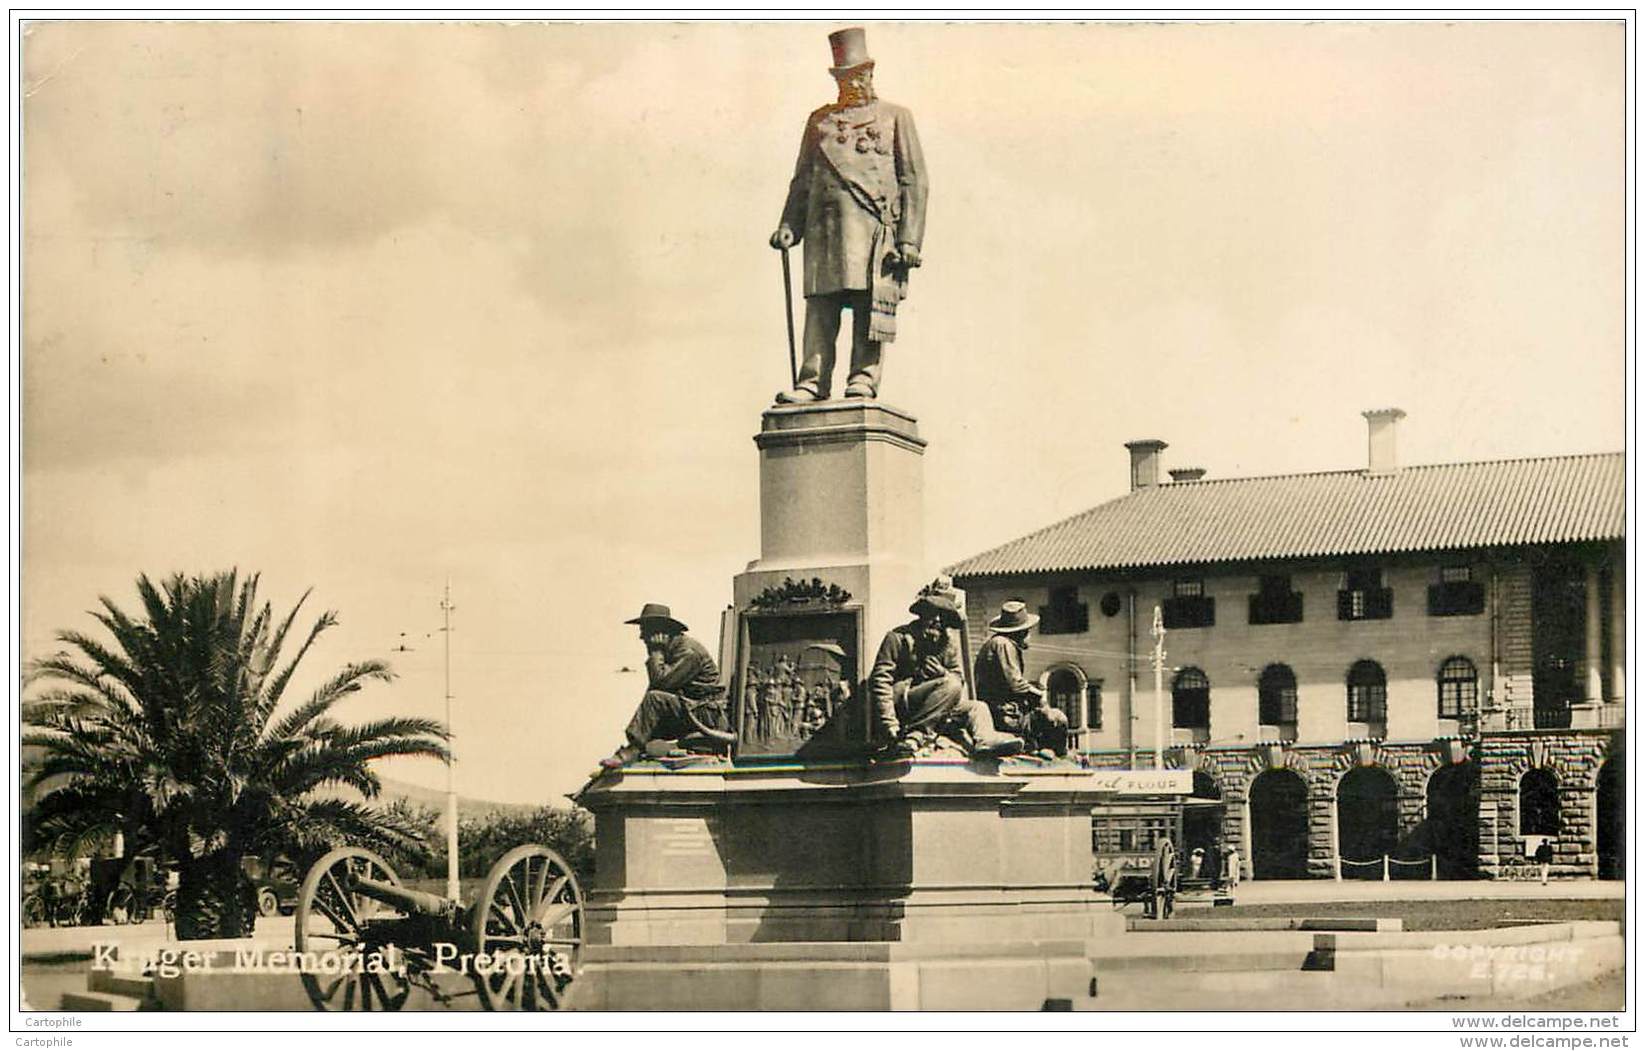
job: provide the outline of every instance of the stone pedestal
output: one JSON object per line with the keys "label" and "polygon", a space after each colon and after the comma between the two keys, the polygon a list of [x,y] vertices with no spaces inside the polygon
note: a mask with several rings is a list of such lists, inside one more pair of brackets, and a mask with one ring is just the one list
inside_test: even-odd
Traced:
{"label": "stone pedestal", "polygon": [[767,409],[756,439],[760,461],[761,555],[733,580],[733,602],[738,609],[747,609],[757,594],[791,577],[805,582],[814,577],[847,590],[863,611],[860,652],[869,651],[890,628],[909,619],[907,609],[919,587],[930,581],[935,569],[925,564],[922,457],[926,442],[919,437],[917,421],[910,414],[876,401],[852,399]]}
{"label": "stone pedestal", "polygon": [[729,691],[737,761],[671,769],[643,763],[603,777],[579,798],[596,815],[597,875],[587,903],[587,943],[576,1005],[596,1009],[1029,1009],[1086,995],[1091,974],[1087,943],[1123,932],[1123,918],[1092,888],[1091,809],[1114,791],[1079,767],[953,760],[874,765],[859,757],[868,738],[861,681],[885,632],[910,619],[908,607],[937,571],[924,561],[922,441],[913,416],[875,401],[847,400],[767,409],[760,430],[761,556],[734,579],[735,637]]}
{"label": "stone pedestal", "polygon": [[888,766],[855,763],[626,769],[585,793],[581,802],[596,814],[597,876],[588,901],[587,1005],[616,1009],[691,1004],[729,1009],[765,1006],[761,974],[832,972],[842,980],[828,1006],[857,1009],[962,1005],[969,994],[977,1005],[1036,1009],[1046,1000],[1079,996],[1090,978],[1086,942],[1122,933],[1123,917],[1092,886],[1091,809],[1107,798],[1096,773],[1077,768],[934,760]]}

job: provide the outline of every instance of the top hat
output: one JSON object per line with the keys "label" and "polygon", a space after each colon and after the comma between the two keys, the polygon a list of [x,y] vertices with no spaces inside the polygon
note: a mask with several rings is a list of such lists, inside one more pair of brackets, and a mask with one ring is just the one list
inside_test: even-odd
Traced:
{"label": "top hat", "polygon": [[920,616],[933,612],[949,626],[958,628],[964,624],[956,604],[950,595],[938,593],[921,595],[909,608],[910,612]]}
{"label": "top hat", "polygon": [[840,74],[864,66],[872,66],[875,62],[867,54],[865,29],[858,27],[839,30],[828,35],[834,64],[830,70],[831,74]]}
{"label": "top hat", "polygon": [[1040,620],[1039,616],[1028,613],[1024,602],[1012,600],[1001,604],[999,615],[988,623],[988,627],[997,633],[1008,634],[1026,632],[1034,627]]}
{"label": "top hat", "polygon": [[682,633],[688,630],[686,625],[672,617],[670,609],[667,605],[652,603],[646,603],[638,617],[625,621],[624,623],[644,626],[649,623],[663,624]]}

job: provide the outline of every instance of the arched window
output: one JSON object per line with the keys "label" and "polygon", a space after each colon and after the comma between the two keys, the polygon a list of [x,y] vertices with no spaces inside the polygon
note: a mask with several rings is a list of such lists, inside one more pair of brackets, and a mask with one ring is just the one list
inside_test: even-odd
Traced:
{"label": "arched window", "polygon": [[1349,670],[1347,678],[1347,721],[1352,722],[1385,722],[1387,707],[1386,676],[1383,669],[1377,662],[1370,660],[1361,660],[1354,663]]}
{"label": "arched window", "polygon": [[1478,687],[1478,674],[1474,665],[1467,657],[1453,656],[1444,661],[1439,670],[1437,678],[1438,704],[1438,717],[1455,719],[1473,714],[1477,709]]}
{"label": "arched window", "polygon": [[1173,726],[1179,728],[1209,729],[1209,705],[1210,683],[1202,671],[1195,667],[1181,669],[1173,681],[1172,692]]}
{"label": "arched window", "polygon": [[1519,835],[1557,836],[1560,824],[1557,779],[1551,771],[1543,768],[1528,770],[1521,780],[1519,795]]}
{"label": "arched window", "polygon": [[1280,663],[1266,665],[1259,678],[1259,723],[1268,726],[1293,724],[1297,722],[1297,687],[1295,675],[1290,666]]}
{"label": "arched window", "polygon": [[1082,677],[1072,669],[1064,667],[1053,670],[1048,675],[1046,693],[1051,706],[1062,711],[1068,719],[1070,729],[1084,729],[1083,708],[1084,683]]}

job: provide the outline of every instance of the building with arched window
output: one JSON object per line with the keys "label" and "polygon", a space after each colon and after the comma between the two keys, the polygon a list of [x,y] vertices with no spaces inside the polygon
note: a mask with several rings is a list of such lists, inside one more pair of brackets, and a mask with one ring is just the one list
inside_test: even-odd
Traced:
{"label": "building with arched window", "polygon": [[1477,717],[1478,707],[1478,673],[1472,661],[1463,656],[1454,656],[1441,663],[1437,677],[1438,699],[1437,716],[1442,719],[1471,719]]}
{"label": "building with arched window", "polygon": [[1297,732],[1297,681],[1294,671],[1285,663],[1273,663],[1264,667],[1258,682],[1258,721],[1265,737],[1288,741],[1295,741]]}
{"label": "building with arched window", "polygon": [[[986,621],[1007,598],[1037,606],[1043,618],[1027,657],[1031,677],[1070,664],[1105,694],[1106,719],[1087,719],[1077,739],[1089,762],[1105,766],[1150,767],[1156,739],[1165,741],[1163,764],[1213,773],[1227,797],[1222,830],[1257,874],[1336,876],[1351,833],[1355,849],[1383,849],[1391,863],[1459,878],[1513,875],[1523,870],[1529,842],[1552,840],[1555,875],[1617,875],[1626,825],[1622,744],[1625,704],[1624,456],[1620,453],[1406,466],[1394,456],[1399,410],[1367,412],[1369,460],[1362,468],[1313,474],[1219,479],[1200,470],[1164,472],[1162,441],[1128,442],[1132,491],[1057,524],[962,561],[949,570],[966,593],[973,645],[987,637]],[[1158,700],[1149,666],[1156,615],[1164,634],[1165,666]],[[1049,691],[1074,722],[1076,686],[1067,676]],[[1341,792],[1345,773],[1362,768],[1388,775],[1357,777]]]}
{"label": "building with arched window", "polygon": [[1040,684],[1050,704],[1064,713],[1068,720],[1071,745],[1079,749],[1103,728],[1102,691],[1102,680],[1089,678],[1080,665],[1064,662],[1049,667],[1040,677]]}
{"label": "building with arched window", "polygon": [[1355,662],[1348,670],[1346,682],[1347,692],[1346,719],[1351,724],[1363,724],[1367,729],[1367,736],[1381,737],[1387,721],[1387,680],[1385,671],[1377,661],[1363,659]]}
{"label": "building with arched window", "polygon": [[1210,681],[1198,667],[1186,667],[1177,672],[1171,684],[1172,724],[1176,741],[1204,741],[1210,738]]}

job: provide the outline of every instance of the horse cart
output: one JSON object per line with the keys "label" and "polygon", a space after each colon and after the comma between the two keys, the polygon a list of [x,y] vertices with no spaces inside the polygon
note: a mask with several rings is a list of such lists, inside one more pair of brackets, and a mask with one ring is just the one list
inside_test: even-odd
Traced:
{"label": "horse cart", "polygon": [[1232,880],[1217,870],[1221,853],[1217,836],[1185,851],[1185,830],[1191,825],[1200,830],[1221,823],[1207,820],[1222,805],[1216,801],[1170,796],[1130,799],[1092,809],[1096,889],[1107,892],[1118,906],[1141,903],[1147,918],[1169,919],[1180,897],[1207,900],[1214,905],[1232,904]]}
{"label": "horse cart", "polygon": [[332,1011],[395,1011],[404,1007],[414,987],[446,1007],[472,994],[486,1010],[557,1010],[564,1006],[570,985],[577,974],[583,941],[583,896],[573,871],[560,855],[541,845],[520,845],[494,864],[471,905],[404,886],[389,864],[371,851],[350,847],[333,850],[314,864],[301,885],[295,915],[295,947],[305,988],[316,1009]]}

